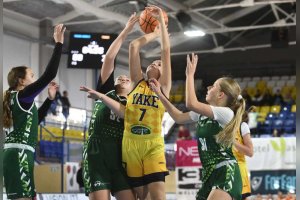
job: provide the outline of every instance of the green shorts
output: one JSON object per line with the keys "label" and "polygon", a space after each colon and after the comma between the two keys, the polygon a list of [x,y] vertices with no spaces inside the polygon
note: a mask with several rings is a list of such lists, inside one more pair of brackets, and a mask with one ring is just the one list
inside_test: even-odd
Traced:
{"label": "green shorts", "polygon": [[83,166],[84,174],[84,181],[86,194],[100,190],[110,190],[113,194],[119,191],[130,189],[132,188],[129,185],[128,179],[125,171],[122,165],[122,157],[121,148],[122,142],[104,141],[100,139],[96,138],[90,138],[85,147],[84,152],[84,168]]}
{"label": "green shorts", "polygon": [[27,198],[31,198],[36,196],[34,181],[34,176],[33,172],[34,168],[34,153],[31,151],[22,149],[12,148],[4,149],[3,166],[4,182],[6,190],[7,198],[10,199]]}
{"label": "green shorts", "polygon": [[212,174],[207,181],[203,183],[202,187],[198,192],[196,198],[198,200],[206,200],[213,189],[219,189],[224,191],[230,194],[231,197],[235,200],[241,200],[242,198],[242,181],[240,173],[238,164],[236,163],[232,163],[223,166],[214,170]]}

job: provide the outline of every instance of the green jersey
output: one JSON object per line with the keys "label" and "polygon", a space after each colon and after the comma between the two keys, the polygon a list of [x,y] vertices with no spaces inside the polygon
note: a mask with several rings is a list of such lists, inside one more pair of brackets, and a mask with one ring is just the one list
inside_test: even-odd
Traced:
{"label": "green jersey", "polygon": [[28,145],[34,148],[35,148],[37,143],[38,127],[38,111],[36,106],[34,102],[33,102],[31,107],[27,110],[24,110],[20,105],[18,99],[18,92],[16,91],[11,91],[11,93],[10,108],[12,113],[13,125],[8,131],[8,133],[5,140],[5,144],[14,143]]}
{"label": "green jersey", "polygon": [[[124,126],[124,120],[122,119],[118,116],[107,106],[101,101],[97,100],[94,107],[90,122],[88,131],[89,135],[89,137],[101,138],[105,140],[110,140],[121,141],[123,136]],[[121,104],[126,105],[126,99],[125,97],[121,97],[116,94],[115,90],[113,90],[105,94],[109,97],[117,101],[123,103]]]}
{"label": "green jersey", "polygon": [[202,181],[205,182],[216,168],[217,168],[225,162],[223,161],[231,161],[235,162],[235,158],[232,152],[232,148],[226,148],[216,142],[215,136],[223,130],[222,125],[216,120],[211,119],[205,116],[199,116],[196,133],[197,140],[198,146],[198,150],[200,157],[203,169],[202,173]]}

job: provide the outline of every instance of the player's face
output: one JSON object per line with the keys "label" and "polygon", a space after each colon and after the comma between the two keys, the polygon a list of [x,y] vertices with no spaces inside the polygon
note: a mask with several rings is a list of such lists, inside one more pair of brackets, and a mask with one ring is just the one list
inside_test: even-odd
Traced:
{"label": "player's face", "polygon": [[115,86],[119,87],[123,89],[128,89],[130,88],[131,80],[125,75],[121,75],[117,77],[115,81]]}
{"label": "player's face", "polygon": [[25,87],[30,84],[34,82],[35,82],[34,74],[31,68],[27,68],[26,71],[26,75],[24,79],[23,78],[21,82],[24,87]]}
{"label": "player's face", "polygon": [[207,89],[208,89],[206,97],[206,101],[210,104],[212,105],[216,105],[218,95],[220,94],[221,90],[219,83],[219,80],[217,80],[212,86],[208,86]]}
{"label": "player's face", "polygon": [[157,60],[155,61],[148,66],[146,72],[148,79],[153,78],[157,79],[157,81],[160,77],[161,73],[161,60]]}

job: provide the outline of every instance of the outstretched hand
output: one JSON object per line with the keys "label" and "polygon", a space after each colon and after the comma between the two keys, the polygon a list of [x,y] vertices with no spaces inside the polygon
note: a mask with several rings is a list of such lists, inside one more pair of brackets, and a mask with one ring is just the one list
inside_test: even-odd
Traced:
{"label": "outstretched hand", "polygon": [[153,5],[149,5],[151,6],[147,6],[146,9],[149,10],[152,16],[160,21],[161,21],[162,18],[161,17],[163,16],[162,9],[160,7]]}
{"label": "outstretched hand", "polygon": [[48,97],[50,100],[54,100],[55,99],[57,90],[59,86],[55,81],[51,81],[48,86]]}
{"label": "outstretched hand", "polygon": [[156,79],[152,78],[153,79],[149,79],[149,85],[152,91],[153,91],[159,96],[163,95],[162,94],[161,90],[161,86],[160,84]]}
{"label": "outstretched hand", "polygon": [[85,86],[80,86],[80,91],[83,91],[88,93],[88,97],[87,95],[88,98],[97,99],[101,99],[101,93],[98,92],[92,89]]}
{"label": "outstretched hand", "polygon": [[64,40],[64,33],[66,29],[67,28],[62,25],[64,24],[58,24],[60,25],[56,25],[54,29],[54,32],[53,37],[56,43],[59,42],[63,44]]}
{"label": "outstretched hand", "polygon": [[133,26],[134,28],[135,23],[139,21],[139,16],[136,16],[136,12],[134,12],[130,17],[127,22],[125,28],[126,29],[130,32],[131,30],[132,32]]}
{"label": "outstretched hand", "polygon": [[190,55],[187,55],[187,61],[186,72],[186,76],[190,76],[189,75],[193,76],[195,73],[197,65],[198,60],[198,56],[193,53],[192,54],[190,59]]}

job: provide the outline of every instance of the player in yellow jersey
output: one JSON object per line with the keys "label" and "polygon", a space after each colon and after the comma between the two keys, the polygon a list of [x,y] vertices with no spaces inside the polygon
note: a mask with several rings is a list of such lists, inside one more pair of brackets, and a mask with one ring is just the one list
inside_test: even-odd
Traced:
{"label": "player in yellow jersey", "polygon": [[168,99],[171,87],[171,73],[170,46],[169,37],[165,23],[162,10],[154,5],[146,8],[151,12],[153,17],[157,18],[159,22],[159,27],[153,32],[142,36],[132,41],[129,48],[129,61],[130,77],[132,81],[134,89],[128,94],[126,107],[102,94],[85,87],[85,91],[89,93],[88,97],[99,99],[110,107],[114,112],[124,119],[124,125],[125,129],[122,144],[122,160],[131,184],[140,200],[144,200],[149,192],[151,199],[166,199],[165,190],[165,177],[168,173],[164,152],[164,139],[161,134],[162,119],[165,109],[157,95],[150,89],[148,81],[143,78],[139,52],[142,47],[160,36],[161,38],[161,60],[155,61],[147,67],[146,74],[148,79],[155,79],[159,81],[164,94]]}
{"label": "player in yellow jersey", "polygon": [[248,124],[245,122],[248,122],[248,112],[249,112],[254,109],[254,106],[251,106],[248,110],[247,112],[244,112],[242,121],[240,129],[237,133],[235,139],[233,149],[233,153],[238,162],[242,179],[243,186],[242,193],[242,199],[244,200],[248,197],[251,196],[251,186],[248,174],[248,170],[245,155],[251,157],[253,156],[253,146],[250,134],[250,130]]}

